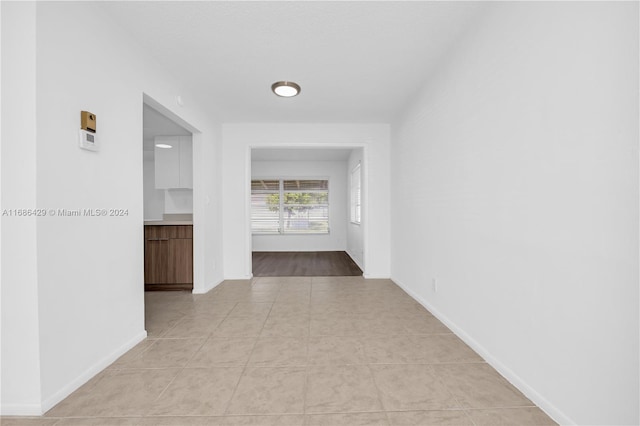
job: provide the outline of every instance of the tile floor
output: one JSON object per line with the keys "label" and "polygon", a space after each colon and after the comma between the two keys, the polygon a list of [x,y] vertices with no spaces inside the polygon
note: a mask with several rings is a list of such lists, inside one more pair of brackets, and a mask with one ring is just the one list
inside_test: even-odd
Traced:
{"label": "tile floor", "polygon": [[433,316],[389,280],[365,280],[361,277],[265,277],[247,281],[226,281],[206,295],[171,292],[146,292],[146,325],[149,337],[40,418],[2,418],[3,425],[362,425],[551,425],[555,423],[495,371]]}

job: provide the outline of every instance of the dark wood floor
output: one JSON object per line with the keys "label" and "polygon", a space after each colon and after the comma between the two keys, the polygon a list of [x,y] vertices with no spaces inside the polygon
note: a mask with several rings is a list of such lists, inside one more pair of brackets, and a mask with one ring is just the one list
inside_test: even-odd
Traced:
{"label": "dark wood floor", "polygon": [[362,276],[362,271],[346,252],[335,251],[333,252],[253,252],[253,275],[257,277],[263,276]]}

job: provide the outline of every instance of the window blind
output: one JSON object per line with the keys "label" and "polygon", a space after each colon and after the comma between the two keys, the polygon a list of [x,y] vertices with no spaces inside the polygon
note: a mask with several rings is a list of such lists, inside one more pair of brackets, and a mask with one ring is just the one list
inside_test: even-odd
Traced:
{"label": "window blind", "polygon": [[251,187],[251,221],[252,233],[265,234],[278,234],[280,230],[280,180],[252,180]]}
{"label": "window blind", "polygon": [[350,209],[350,220],[352,223],[361,224],[361,172],[360,163],[351,171],[351,185],[350,198],[351,202]]}
{"label": "window blind", "polygon": [[261,180],[252,180],[252,232],[256,234],[329,234],[329,204],[328,200],[329,190],[328,180],[318,179],[297,179]]}

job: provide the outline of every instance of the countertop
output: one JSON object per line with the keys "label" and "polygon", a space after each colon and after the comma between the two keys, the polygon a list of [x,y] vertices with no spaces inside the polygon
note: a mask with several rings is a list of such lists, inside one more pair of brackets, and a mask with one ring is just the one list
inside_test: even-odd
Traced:
{"label": "countertop", "polygon": [[152,221],[144,221],[144,225],[147,226],[167,226],[174,225],[172,226],[179,225],[193,225],[193,221],[189,220],[154,220]]}

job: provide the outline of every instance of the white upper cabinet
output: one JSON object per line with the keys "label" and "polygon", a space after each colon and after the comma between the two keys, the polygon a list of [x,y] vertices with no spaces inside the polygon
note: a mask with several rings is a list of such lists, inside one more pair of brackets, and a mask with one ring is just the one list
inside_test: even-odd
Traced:
{"label": "white upper cabinet", "polygon": [[192,169],[192,140],[190,136],[157,136],[155,139],[155,144],[163,144],[171,146],[171,148],[161,148],[155,145],[155,188],[160,189],[185,188],[192,188],[193,184]]}

